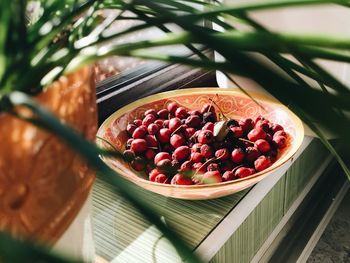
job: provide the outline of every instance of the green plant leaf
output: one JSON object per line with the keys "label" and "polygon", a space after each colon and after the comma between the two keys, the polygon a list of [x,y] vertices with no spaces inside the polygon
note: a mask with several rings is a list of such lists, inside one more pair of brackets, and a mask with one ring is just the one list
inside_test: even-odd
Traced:
{"label": "green plant leaf", "polygon": [[[282,76],[265,66],[260,62],[244,54],[232,49],[232,41],[218,38],[209,31],[192,25],[182,17],[177,17],[172,14],[155,3],[142,0],[138,1],[160,13],[172,18],[173,22],[186,30],[191,31],[192,37],[196,39],[219,52],[235,68],[241,67],[241,71],[250,72],[251,77],[259,84],[265,88],[285,104],[290,106],[293,110],[303,109],[303,112],[309,116],[314,121],[334,132],[338,136],[350,147],[350,141],[346,131],[350,130],[350,125],[349,121],[344,121],[342,116],[338,115],[334,108],[325,107],[328,103],[327,97],[323,100],[321,96],[317,102],[312,95],[314,91],[289,81]],[[345,99],[349,101],[349,96]],[[314,102],[310,101],[311,97]]]}
{"label": "green plant leaf", "polygon": [[[178,252],[180,256],[188,262],[200,262],[198,258],[187,247],[182,239],[172,230],[163,223],[158,215],[154,213],[149,203],[139,197],[138,191],[139,187],[116,173],[99,158],[100,151],[97,146],[87,141],[82,137],[67,126],[62,124],[55,116],[46,110],[25,94],[20,92],[13,92],[7,96],[2,97],[2,104],[0,100],[0,105],[19,105],[24,106],[32,111],[37,119],[35,124],[40,123],[41,127],[60,136],[64,141],[68,145],[80,154],[84,158],[88,161],[90,165],[96,169],[100,178],[117,188],[122,195],[136,208],[144,215],[147,220],[155,225],[173,245]],[[26,119],[25,115],[20,118]]]}
{"label": "green plant leaf", "polygon": [[0,261],[6,263],[21,263],[25,262],[30,263],[83,263],[82,261],[74,260],[68,258],[62,255],[58,255],[58,254],[51,251],[45,247],[33,244],[33,242],[28,240],[19,240],[15,239],[8,234],[4,232],[0,232]]}

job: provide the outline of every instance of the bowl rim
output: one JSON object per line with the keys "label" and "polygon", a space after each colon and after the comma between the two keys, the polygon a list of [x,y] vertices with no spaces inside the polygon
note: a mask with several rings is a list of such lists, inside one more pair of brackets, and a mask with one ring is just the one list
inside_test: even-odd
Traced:
{"label": "bowl rim", "polygon": [[[130,111],[145,104],[164,99],[170,99],[177,96],[200,94],[214,94],[219,93],[225,95],[233,95],[233,94],[248,98],[253,98],[257,102],[261,101],[266,103],[275,105],[287,112],[293,123],[296,131],[292,147],[290,149],[282,158],[275,161],[271,166],[264,170],[246,177],[229,181],[211,184],[189,185],[176,185],[153,182],[136,175],[135,179],[125,175],[121,169],[111,164],[106,157],[100,157],[105,163],[119,174],[130,181],[142,185],[146,184],[154,186],[173,189],[175,188],[190,189],[213,188],[223,186],[231,185],[259,177],[265,178],[270,173],[283,165],[287,162],[294,156],[301,146],[304,136],[304,127],[302,121],[287,107],[271,96],[254,91],[249,91],[249,96],[236,88],[201,87],[197,88],[192,88],[180,89],[158,93],[142,98],[138,99],[135,101],[122,107],[110,115],[100,126],[97,133],[97,136],[101,136],[109,125],[117,118]],[[101,146],[101,141],[97,140],[96,143]]]}

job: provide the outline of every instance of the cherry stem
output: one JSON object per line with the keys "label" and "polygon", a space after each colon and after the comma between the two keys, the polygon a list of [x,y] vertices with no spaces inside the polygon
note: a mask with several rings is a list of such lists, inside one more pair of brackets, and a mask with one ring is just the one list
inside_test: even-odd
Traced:
{"label": "cherry stem", "polygon": [[225,120],[229,120],[228,119],[223,112],[221,108],[214,100],[210,99],[208,99],[212,101],[211,102],[215,104],[218,108],[220,112],[224,118]]}
{"label": "cherry stem", "polygon": [[175,130],[174,130],[172,134],[170,135],[172,136],[178,131],[182,128],[184,127],[181,125]]}
{"label": "cherry stem", "polygon": [[195,139],[195,134],[196,136],[195,132],[188,140],[191,141],[194,137]]}
{"label": "cherry stem", "polygon": [[225,155],[225,151],[223,154],[218,157],[212,157],[212,158],[208,160],[204,163],[197,169],[195,174],[197,174],[198,171],[207,164],[213,161],[218,160],[223,156]]}
{"label": "cherry stem", "polygon": [[234,173],[237,169],[243,167],[243,164],[240,165],[235,167],[230,171]]}
{"label": "cherry stem", "polygon": [[238,138],[238,140],[249,143],[253,145],[254,145],[254,142],[251,141],[243,138]]}
{"label": "cherry stem", "polygon": [[[210,103],[211,102],[209,107],[207,111],[207,113],[211,111],[210,110],[213,104],[213,99],[209,98]],[[215,98],[219,95],[217,93],[214,98]]]}
{"label": "cherry stem", "polygon": [[212,158],[208,160],[199,167],[196,171],[194,175],[196,175],[199,171],[201,169],[206,165],[209,163],[218,159],[217,157],[212,157]]}

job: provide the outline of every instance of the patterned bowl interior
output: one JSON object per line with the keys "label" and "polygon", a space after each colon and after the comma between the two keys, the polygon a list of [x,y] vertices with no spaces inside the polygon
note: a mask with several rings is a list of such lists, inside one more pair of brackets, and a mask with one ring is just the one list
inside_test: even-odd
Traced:
{"label": "patterned bowl interior", "polygon": [[[255,118],[261,115],[272,122],[277,123],[283,126],[289,135],[287,146],[279,154],[277,161],[269,168],[261,172],[245,178],[234,181],[204,186],[209,187],[231,183],[238,183],[243,180],[247,180],[271,171],[287,161],[296,151],[300,145],[303,138],[303,127],[301,121],[291,112],[286,107],[272,99],[263,96],[259,94],[252,94],[256,102],[235,89],[200,88],[194,89],[185,89],[162,93],[143,98],[120,109],[113,114],[103,123],[98,132],[98,136],[102,137],[112,143],[118,150],[123,151],[128,137],[126,130],[127,124],[134,119],[141,118],[146,110],[153,108],[157,110],[164,108],[171,102],[175,101],[180,105],[188,109],[199,109],[213,98],[217,104],[225,115],[231,118],[239,119],[244,118]],[[153,184],[159,187],[182,187],[180,186],[164,185],[148,181],[146,175],[135,171],[126,163],[120,160],[115,159],[105,158],[104,161],[119,173],[138,184]],[[108,147],[106,143],[99,140],[97,141],[101,146]],[[183,186],[187,188],[199,187],[199,185]]]}

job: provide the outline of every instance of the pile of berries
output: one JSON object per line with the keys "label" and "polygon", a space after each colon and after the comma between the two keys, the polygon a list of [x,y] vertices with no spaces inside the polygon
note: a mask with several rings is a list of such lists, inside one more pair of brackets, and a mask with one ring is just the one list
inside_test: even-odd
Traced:
{"label": "pile of berries", "polygon": [[146,172],[149,180],[154,182],[181,185],[187,185],[224,182],[246,177],[269,167],[276,159],[279,149],[285,148],[288,136],[281,125],[273,123],[261,116],[253,120],[249,118],[240,120],[231,119],[219,120],[213,103],[206,104],[199,110],[189,110],[172,101],[166,108],[158,111],[151,109],[144,111],[144,119],[136,119],[127,125],[127,132],[130,137],[127,141],[123,155],[125,160],[129,162],[134,170]]}

